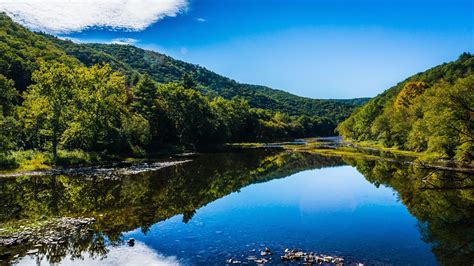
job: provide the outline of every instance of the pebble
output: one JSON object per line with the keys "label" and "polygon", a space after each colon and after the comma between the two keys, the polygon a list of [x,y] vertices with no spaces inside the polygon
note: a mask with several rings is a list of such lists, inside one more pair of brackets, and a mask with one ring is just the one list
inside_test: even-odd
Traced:
{"label": "pebble", "polygon": [[29,255],[35,254],[39,252],[39,250],[37,249],[34,249],[30,250],[26,253]]}

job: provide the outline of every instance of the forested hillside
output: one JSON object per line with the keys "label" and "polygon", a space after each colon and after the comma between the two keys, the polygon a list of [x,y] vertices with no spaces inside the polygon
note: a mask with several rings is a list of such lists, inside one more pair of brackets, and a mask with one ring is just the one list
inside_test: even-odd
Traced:
{"label": "forested hillside", "polygon": [[437,155],[442,158],[451,158],[471,162],[474,157],[474,57],[470,54],[464,53],[455,61],[443,64],[411,77],[384,92],[371,100],[338,126],[337,131],[346,138],[358,141],[374,141],[382,144],[387,147],[395,147],[407,150],[418,151],[427,151]]}
{"label": "forested hillside", "polygon": [[349,116],[354,107],[364,103],[369,99],[363,98],[348,100],[320,100],[296,96],[286,92],[262,86],[238,83],[197,65],[187,63],[159,53],[142,49],[129,45],[107,44],[77,44],[70,41],[57,39],[53,36],[46,36],[56,43],[69,54],[77,58],[87,66],[103,62],[109,63],[114,69],[119,70],[131,76],[136,72],[149,75],[152,79],[160,83],[164,83],[180,81],[186,76],[193,80],[197,83],[196,89],[205,95],[212,97],[219,96],[228,99],[238,96],[248,101],[251,107],[283,112],[290,115],[300,115],[317,116],[323,119],[327,119],[335,125]]}
{"label": "forested hillside", "polygon": [[240,84],[200,67],[182,62],[160,54],[130,46],[112,45],[77,44],[47,35],[34,33],[15,23],[4,14],[0,15],[0,165],[16,165],[15,158],[19,151],[30,151],[26,157],[30,158],[38,152],[50,152],[52,162],[72,155],[96,154],[101,156],[115,154],[144,154],[174,145],[196,148],[228,142],[265,141],[333,134],[336,123],[350,113],[355,104],[360,104],[365,99],[343,100],[312,100],[265,87]]}

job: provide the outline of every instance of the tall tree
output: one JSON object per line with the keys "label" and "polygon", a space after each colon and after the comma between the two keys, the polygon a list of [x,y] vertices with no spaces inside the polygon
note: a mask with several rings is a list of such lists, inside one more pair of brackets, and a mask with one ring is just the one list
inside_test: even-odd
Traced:
{"label": "tall tree", "polygon": [[40,138],[44,138],[50,143],[54,159],[57,159],[57,154],[58,146],[62,136],[73,116],[75,112],[75,96],[78,89],[76,81],[74,78],[74,70],[59,63],[41,63],[39,69],[33,73],[32,81],[36,83],[29,86],[27,90],[23,95],[24,101],[20,113],[25,125],[25,129],[30,130],[30,134],[38,134]]}
{"label": "tall tree", "polygon": [[4,76],[0,74],[0,155],[5,153],[14,147],[15,132],[16,126],[16,121],[13,117],[14,112],[15,108],[15,104],[17,101],[17,93],[14,87],[14,82],[8,79]]}
{"label": "tall tree", "polygon": [[142,116],[148,121],[151,135],[152,138],[156,141],[159,129],[159,113],[158,115],[159,110],[156,105],[157,88],[155,82],[151,79],[149,75],[145,74],[140,79],[137,84],[133,88],[133,101],[132,106],[134,111],[135,111]]}
{"label": "tall tree", "polygon": [[214,117],[208,102],[208,99],[195,90],[184,88],[181,84],[175,83],[171,83],[158,86],[158,92],[157,103],[166,114],[166,115],[172,123],[178,140],[181,144],[195,146],[211,141],[215,132],[214,121],[213,122]]}

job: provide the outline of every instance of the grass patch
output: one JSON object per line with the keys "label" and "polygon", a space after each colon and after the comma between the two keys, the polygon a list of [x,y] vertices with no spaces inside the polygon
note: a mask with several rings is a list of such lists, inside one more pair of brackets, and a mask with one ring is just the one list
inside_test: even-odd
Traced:
{"label": "grass patch", "polygon": [[102,158],[96,153],[90,153],[80,150],[74,150],[70,151],[62,150],[58,150],[58,158],[54,160],[51,153],[42,151],[32,150],[28,150],[24,151],[12,151],[0,158],[0,169],[3,169],[3,172],[20,172],[44,170],[50,169],[54,166],[79,166],[95,164],[101,162]]}
{"label": "grass patch", "polygon": [[369,148],[376,149],[380,151],[388,152],[405,156],[416,157],[416,158],[423,157],[429,158],[429,157],[433,156],[433,154],[429,154],[426,152],[420,152],[404,150],[394,147],[386,147],[379,143],[367,141],[363,141],[359,142],[356,142],[355,145],[362,148]]}
{"label": "grass patch", "polygon": [[322,155],[343,157],[353,157],[369,159],[381,159],[384,157],[365,153],[361,153],[360,151],[350,148],[343,147],[335,149],[324,148],[320,148],[316,145],[308,145],[304,146],[298,145],[285,145],[284,148],[288,150],[315,153]]}
{"label": "grass patch", "polygon": [[47,153],[34,150],[29,150],[25,151],[13,151],[8,154],[1,159],[0,165],[2,169],[11,170],[24,171],[45,170],[51,168],[52,160],[52,156]]}
{"label": "grass patch", "polygon": [[91,153],[80,150],[75,150],[69,151],[62,150],[58,151],[58,157],[55,162],[56,165],[67,166],[71,166],[88,165],[101,162],[101,158],[98,154],[93,152]]}
{"label": "grass patch", "polygon": [[224,145],[228,146],[226,147],[239,148],[260,148],[265,146],[265,143],[229,143]]}
{"label": "grass patch", "polygon": [[22,232],[27,228],[31,229],[40,228],[45,226],[51,221],[47,219],[37,219],[35,220],[20,220],[12,222],[12,221],[1,224],[0,225],[1,230],[0,231],[0,236],[7,236],[16,233]]}

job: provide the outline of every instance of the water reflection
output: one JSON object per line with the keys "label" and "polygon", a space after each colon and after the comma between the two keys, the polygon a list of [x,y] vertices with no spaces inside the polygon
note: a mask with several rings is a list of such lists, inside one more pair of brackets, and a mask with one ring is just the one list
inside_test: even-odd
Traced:
{"label": "water reflection", "polygon": [[244,188],[238,193],[233,193],[200,209],[188,224],[184,224],[176,217],[152,226],[149,233],[145,235],[138,231],[127,233],[127,237],[133,237],[141,241],[167,255],[176,254],[187,263],[194,265],[206,265],[233,259],[244,261],[249,257],[254,256],[260,257],[260,250],[269,247],[273,253],[271,257],[273,261],[279,262],[285,248],[298,248],[333,255],[338,255],[354,257],[351,261],[378,262],[395,262],[399,264],[422,263],[433,264],[435,260],[427,245],[420,238],[416,225],[416,219],[410,216],[405,207],[397,201],[390,188],[383,187],[376,189],[368,182],[351,166],[340,167],[306,171],[295,174],[284,179],[278,179]]}
{"label": "water reflection", "polygon": [[[120,180],[95,177],[41,176],[0,179],[0,197],[3,205],[0,211],[0,224],[9,225],[22,221],[33,221],[51,217],[93,217],[97,219],[90,229],[68,238],[64,243],[40,249],[38,259],[42,261],[66,263],[71,259],[114,263],[112,253],[138,252],[150,247],[169,257],[179,254],[179,261],[193,264],[199,262],[224,262],[226,257],[247,250],[258,249],[261,244],[257,239],[271,239],[274,243],[263,243],[279,248],[296,243],[325,252],[340,252],[364,259],[370,258],[371,253],[382,257],[397,257],[399,261],[432,261],[430,253],[419,239],[419,229],[425,242],[430,244],[437,259],[444,264],[472,263],[474,246],[473,216],[474,210],[473,180],[470,174],[431,170],[394,162],[361,160],[323,156],[312,154],[257,150],[244,152],[205,154],[187,163],[155,171],[123,176]],[[16,253],[23,257],[31,247],[26,244],[13,247],[0,246],[0,253],[10,252],[10,260]],[[306,171],[285,179],[278,179],[306,170],[348,165],[355,167],[370,183],[348,166],[313,172]],[[138,244],[133,248],[122,246],[123,240],[133,236],[147,245]],[[419,224],[419,228],[406,226],[417,223],[393,197],[395,192]],[[142,259],[165,258],[153,251]],[[387,244],[401,248],[385,255]],[[178,263],[173,259],[164,259],[170,263]],[[232,234],[220,228],[228,228]]]}
{"label": "water reflection", "polygon": [[346,161],[353,165],[371,182],[377,186],[382,185],[390,186],[396,190],[400,199],[410,212],[419,222],[419,228],[425,241],[431,244],[433,252],[441,263],[447,265],[466,265],[474,263],[474,175],[461,172],[445,171],[437,169],[430,169],[390,162],[359,160],[350,159]]}
{"label": "water reflection", "polygon": [[[121,265],[126,266],[145,265],[176,266],[180,264],[176,257],[166,257],[155,252],[156,251],[141,243],[137,243],[132,250],[125,246],[113,247],[109,248],[108,251],[107,257],[98,258],[90,254],[86,254],[80,258],[80,264],[92,266],[97,265]],[[31,265],[46,264],[51,261],[45,256],[40,256],[35,258],[29,257],[24,258],[17,264],[26,266]],[[61,261],[61,265],[77,265],[79,259],[72,256],[68,255]]]}

